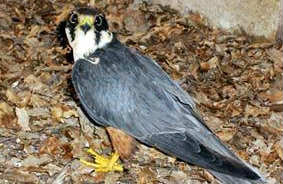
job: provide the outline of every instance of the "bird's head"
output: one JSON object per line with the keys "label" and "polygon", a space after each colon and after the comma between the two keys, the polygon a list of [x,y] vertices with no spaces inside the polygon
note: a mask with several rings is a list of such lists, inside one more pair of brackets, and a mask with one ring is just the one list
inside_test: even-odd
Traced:
{"label": "bird's head", "polygon": [[73,50],[74,58],[75,62],[78,59],[85,57],[94,52],[97,48],[101,48],[111,42],[113,37],[112,33],[108,29],[108,24],[106,19],[104,15],[97,10],[92,8],[80,8],[75,10],[71,13],[66,21],[66,25],[65,30],[69,43]]}

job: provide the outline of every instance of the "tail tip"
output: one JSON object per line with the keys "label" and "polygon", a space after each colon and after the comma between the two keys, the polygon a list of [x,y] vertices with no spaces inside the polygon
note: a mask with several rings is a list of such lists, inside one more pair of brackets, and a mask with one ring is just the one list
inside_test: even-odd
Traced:
{"label": "tail tip", "polygon": [[248,174],[247,178],[253,180],[260,180],[261,179],[261,175],[260,177],[256,172],[250,172],[252,173]]}
{"label": "tail tip", "polygon": [[258,183],[266,183],[264,178],[258,174],[258,173],[254,171],[251,171],[247,173],[246,176],[247,179],[255,181]]}

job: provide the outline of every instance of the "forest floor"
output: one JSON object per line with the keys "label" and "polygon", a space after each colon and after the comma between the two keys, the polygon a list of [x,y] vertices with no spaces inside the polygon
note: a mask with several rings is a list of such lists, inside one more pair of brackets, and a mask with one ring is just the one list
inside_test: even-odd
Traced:
{"label": "forest floor", "polygon": [[[132,160],[125,164],[126,172],[96,173],[92,169],[81,164],[76,158],[92,159],[83,149],[88,146],[106,155],[112,152],[111,144],[103,128],[92,125],[79,108],[79,102],[70,83],[72,64],[67,56],[70,49],[61,47],[56,37],[56,27],[77,4],[86,5],[87,1],[43,1],[33,0],[25,1],[7,0],[0,4],[0,172],[0,183],[137,183],[141,184],[154,183],[190,183],[194,184],[219,183],[216,179],[204,169],[181,162],[158,151],[140,144]],[[247,35],[240,29],[233,34],[217,29],[209,27],[206,20],[197,14],[182,16],[177,12],[169,8],[156,5],[136,4],[131,1],[103,1],[97,1],[95,6],[104,11],[108,18],[111,30],[117,33],[119,39],[130,47],[133,47],[156,60],[173,79],[178,81],[181,85],[194,99],[201,114],[213,132],[238,155],[255,167],[267,178],[269,184],[277,184],[283,181],[283,118],[282,113],[283,109],[282,74],[283,67],[282,48],[273,43]],[[89,4],[94,5],[92,0]]]}

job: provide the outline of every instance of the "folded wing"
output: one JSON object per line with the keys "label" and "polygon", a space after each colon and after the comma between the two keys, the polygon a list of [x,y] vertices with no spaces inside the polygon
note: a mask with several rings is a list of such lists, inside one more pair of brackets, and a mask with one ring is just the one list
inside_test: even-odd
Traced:
{"label": "folded wing", "polygon": [[[77,61],[73,69],[72,80],[83,107],[91,118],[101,125],[114,127],[122,130],[144,143],[156,147],[162,151],[175,156],[187,162],[212,170],[217,177],[224,182],[231,178],[235,181],[244,179],[253,180],[257,180],[261,178],[258,173],[238,158],[220,142],[218,138],[211,132],[199,117],[195,111],[195,106],[190,96],[185,92],[151,59],[141,55],[135,51],[128,49],[117,41],[112,43],[107,47],[94,53],[93,58],[84,59]],[[96,57],[99,58],[99,64],[94,64],[88,61]]]}

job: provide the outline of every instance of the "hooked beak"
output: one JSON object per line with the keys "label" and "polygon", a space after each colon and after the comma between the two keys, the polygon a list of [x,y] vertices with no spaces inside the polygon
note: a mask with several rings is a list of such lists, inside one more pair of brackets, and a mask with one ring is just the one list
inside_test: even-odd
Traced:
{"label": "hooked beak", "polygon": [[83,24],[85,25],[81,25],[80,27],[85,34],[86,34],[89,29],[90,31],[91,26],[87,24]]}
{"label": "hooked beak", "polygon": [[91,28],[92,26],[94,21],[93,17],[87,16],[86,16],[82,18],[79,22],[80,29],[86,34]]}

